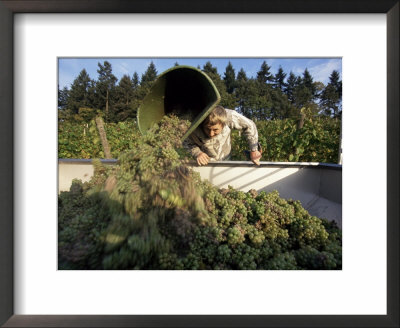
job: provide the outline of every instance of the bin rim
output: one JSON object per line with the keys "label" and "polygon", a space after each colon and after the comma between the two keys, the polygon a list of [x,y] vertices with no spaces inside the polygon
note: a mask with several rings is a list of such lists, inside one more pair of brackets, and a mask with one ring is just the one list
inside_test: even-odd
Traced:
{"label": "bin rim", "polygon": [[156,77],[155,82],[164,75],[174,70],[179,69],[185,68],[186,69],[190,69],[198,72],[205,76],[212,86],[218,97],[218,99],[220,99],[220,95],[219,92],[211,78],[204,72],[200,69],[193,66],[187,65],[177,65],[166,70],[161,73]]}

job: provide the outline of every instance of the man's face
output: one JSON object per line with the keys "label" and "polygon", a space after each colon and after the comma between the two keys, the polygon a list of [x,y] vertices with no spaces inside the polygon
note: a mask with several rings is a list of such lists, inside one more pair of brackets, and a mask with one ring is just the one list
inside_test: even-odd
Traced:
{"label": "man's face", "polygon": [[220,124],[217,124],[213,125],[203,126],[203,130],[206,135],[211,138],[216,136],[222,132],[223,126]]}

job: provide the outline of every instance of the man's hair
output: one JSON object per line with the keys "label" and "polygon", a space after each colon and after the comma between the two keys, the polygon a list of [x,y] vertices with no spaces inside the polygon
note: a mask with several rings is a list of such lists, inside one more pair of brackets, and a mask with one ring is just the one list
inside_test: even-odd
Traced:
{"label": "man's hair", "polygon": [[227,121],[227,114],[223,106],[217,105],[211,112],[208,116],[203,122],[203,126],[213,126],[211,125],[221,124],[223,128],[224,127]]}

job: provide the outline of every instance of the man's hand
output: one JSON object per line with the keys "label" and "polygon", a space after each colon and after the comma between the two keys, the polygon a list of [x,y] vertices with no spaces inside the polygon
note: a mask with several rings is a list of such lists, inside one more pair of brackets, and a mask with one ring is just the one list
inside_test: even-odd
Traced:
{"label": "man's hand", "polygon": [[260,159],[262,155],[261,152],[257,151],[254,151],[250,152],[250,158],[253,163],[257,165],[260,165]]}
{"label": "man's hand", "polygon": [[197,157],[197,161],[198,165],[206,165],[208,164],[210,159],[208,155],[207,154],[202,152],[203,153],[200,153]]}

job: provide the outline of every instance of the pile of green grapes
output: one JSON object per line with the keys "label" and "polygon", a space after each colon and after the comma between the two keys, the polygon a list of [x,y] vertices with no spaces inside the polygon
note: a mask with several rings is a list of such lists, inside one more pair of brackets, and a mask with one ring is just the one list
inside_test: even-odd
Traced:
{"label": "pile of green grapes", "polygon": [[243,192],[232,188],[218,189],[207,181],[202,181],[197,173],[190,169],[180,141],[188,127],[188,122],[174,117],[166,117],[141,138],[134,150],[121,154],[115,166],[102,165],[99,160],[94,160],[95,174],[89,182],[73,181],[70,191],[59,193],[58,256],[59,269],[99,269],[201,270],[252,270],[256,269],[267,270],[337,270],[342,268],[341,230],[332,222],[312,216],[303,208],[299,201],[281,199],[277,191],[269,193],[255,191]]}

